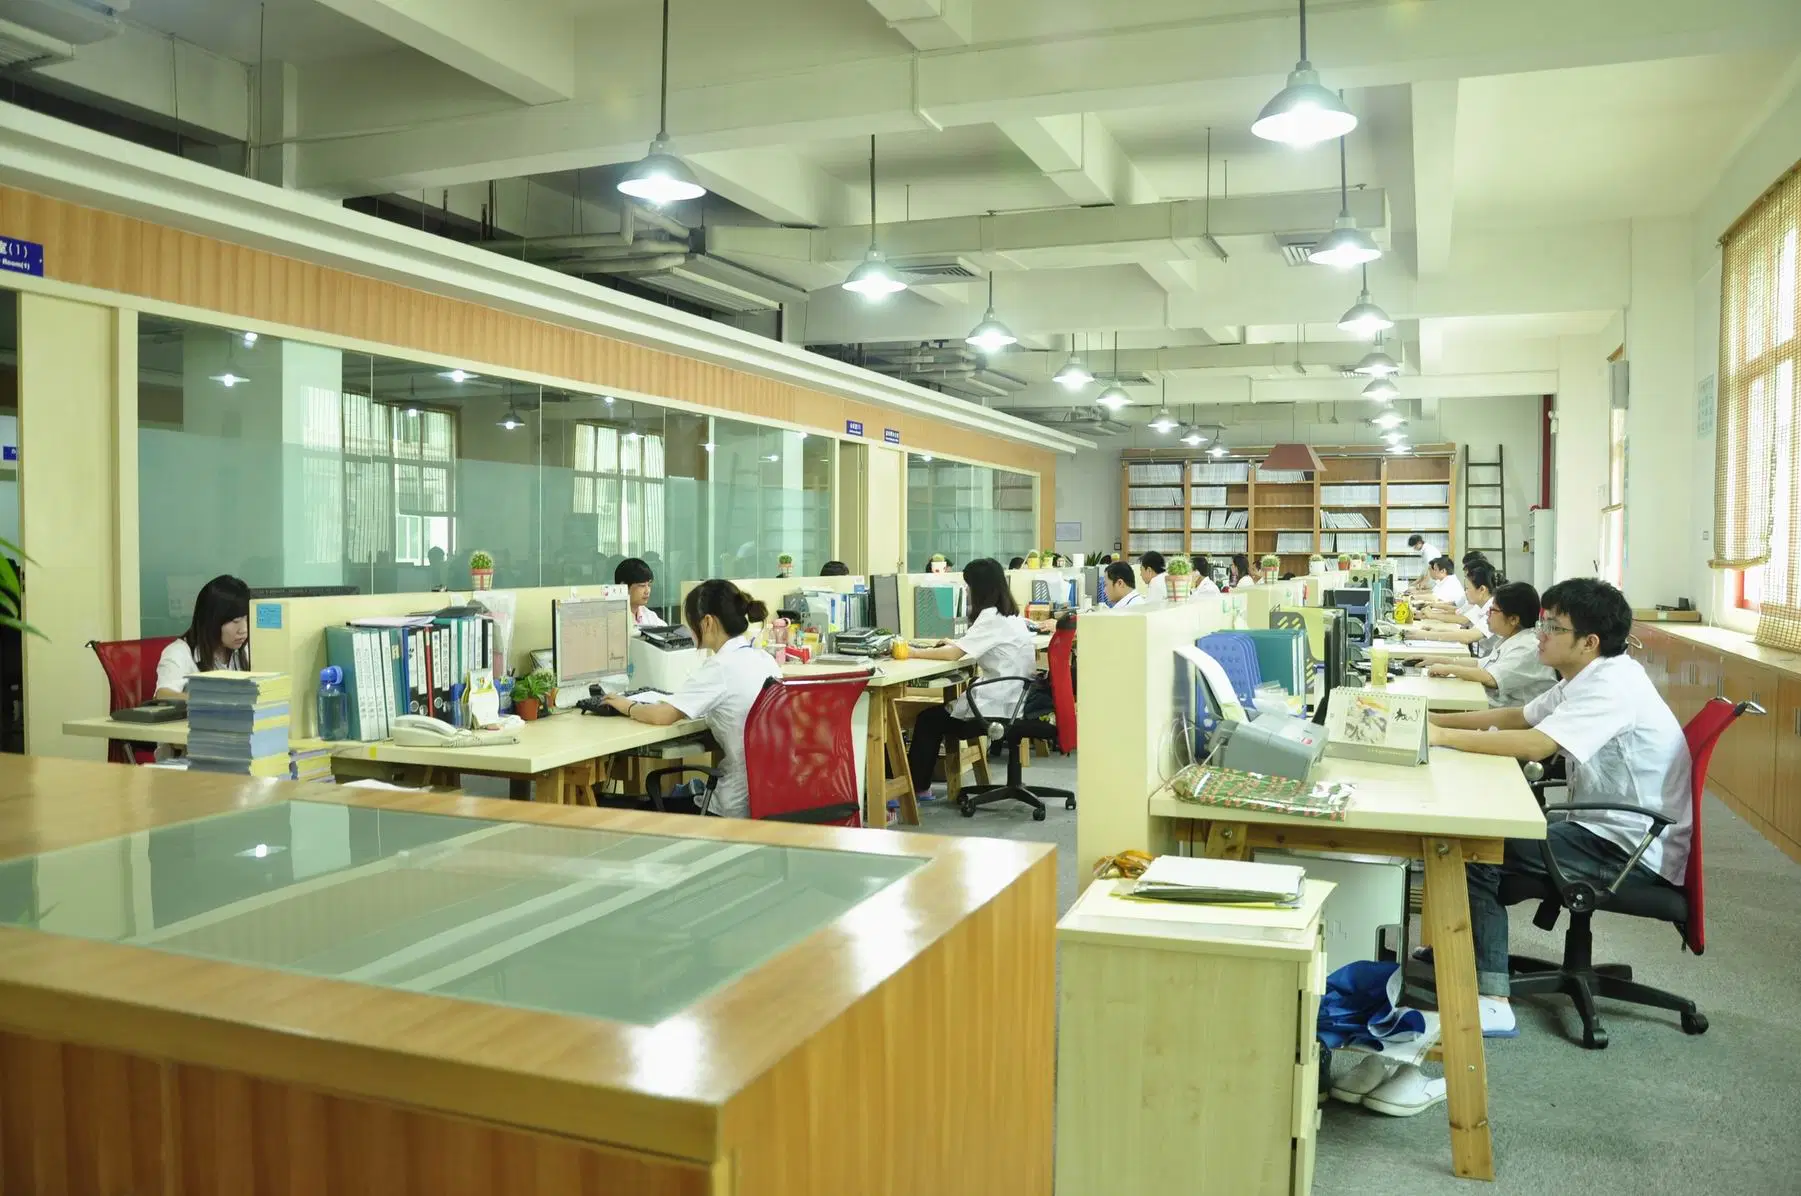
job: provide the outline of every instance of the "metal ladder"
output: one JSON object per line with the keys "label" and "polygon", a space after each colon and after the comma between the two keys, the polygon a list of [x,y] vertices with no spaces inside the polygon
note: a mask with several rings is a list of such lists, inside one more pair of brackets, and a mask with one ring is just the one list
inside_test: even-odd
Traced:
{"label": "metal ladder", "polygon": [[1474,460],[1467,444],[1463,448],[1463,510],[1465,521],[1463,549],[1482,551],[1502,574],[1506,577],[1503,472],[1504,446],[1496,445],[1494,461]]}

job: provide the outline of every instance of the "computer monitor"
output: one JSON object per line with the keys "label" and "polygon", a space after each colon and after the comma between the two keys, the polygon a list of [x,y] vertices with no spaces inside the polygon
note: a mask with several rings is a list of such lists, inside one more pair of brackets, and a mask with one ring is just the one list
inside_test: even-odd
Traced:
{"label": "computer monitor", "polygon": [[614,677],[622,683],[627,672],[631,624],[629,601],[614,599],[572,599],[552,601],[553,655],[558,687],[557,706],[567,708],[588,695],[589,685]]}
{"label": "computer monitor", "polygon": [[1327,609],[1322,612],[1326,617],[1325,632],[1325,659],[1320,699],[1313,714],[1315,724],[1324,725],[1329,696],[1332,690],[1344,683],[1346,670],[1349,666],[1348,651],[1348,616],[1343,609]]}
{"label": "computer monitor", "polygon": [[1092,605],[1104,605],[1101,581],[1101,569],[1096,566],[1083,566],[1082,593]]}
{"label": "computer monitor", "polygon": [[901,606],[899,592],[899,576],[895,574],[873,575],[869,579],[873,626],[897,635],[901,633]]}

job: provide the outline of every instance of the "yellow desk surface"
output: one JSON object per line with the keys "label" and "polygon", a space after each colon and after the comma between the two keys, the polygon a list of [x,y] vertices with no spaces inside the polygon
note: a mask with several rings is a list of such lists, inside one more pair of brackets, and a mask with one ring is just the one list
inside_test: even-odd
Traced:
{"label": "yellow desk surface", "polygon": [[1470,663],[1473,659],[1467,645],[1458,644],[1442,648],[1424,647],[1404,641],[1392,641],[1376,640],[1375,647],[1387,647],[1390,657],[1396,660],[1433,662],[1442,661]]}
{"label": "yellow desk surface", "polygon": [[[869,689],[882,689],[911,685],[931,678],[943,676],[973,667],[974,662],[968,659],[953,661],[909,659],[903,662],[884,658],[870,675]],[[840,674],[853,670],[848,666],[825,664],[790,664],[783,667],[783,676],[796,678]]]}
{"label": "yellow desk surface", "polygon": [[1427,697],[1429,710],[1451,712],[1487,709],[1489,705],[1487,690],[1479,683],[1456,678],[1427,677],[1421,674],[1389,679],[1387,688],[1393,692]]}
{"label": "yellow desk surface", "polygon": [[185,746],[188,738],[188,723],[185,719],[161,723],[138,723],[118,721],[109,717],[101,717],[66,721],[62,727],[63,733],[72,736]]}
{"label": "yellow desk surface", "polygon": [[1342,822],[1191,803],[1162,795],[1150,798],[1150,812],[1157,816],[1180,819],[1304,826],[1327,832],[1341,829],[1468,839],[1545,839],[1546,823],[1516,760],[1435,747],[1426,766],[1404,766],[1332,757],[1324,758],[1312,773],[1315,781],[1346,781],[1357,785]]}
{"label": "yellow desk surface", "polygon": [[525,724],[518,732],[520,743],[466,748],[404,747],[388,742],[346,744],[334,752],[334,756],[472,772],[511,775],[534,775],[704,732],[707,726],[701,720],[683,720],[661,728],[622,717],[594,717],[573,710]]}

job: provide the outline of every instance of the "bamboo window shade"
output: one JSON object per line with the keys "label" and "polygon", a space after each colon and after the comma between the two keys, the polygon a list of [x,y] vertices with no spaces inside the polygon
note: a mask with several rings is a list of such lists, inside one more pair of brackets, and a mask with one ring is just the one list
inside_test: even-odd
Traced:
{"label": "bamboo window shade", "polygon": [[1757,642],[1801,650],[1801,483],[1796,476],[1801,464],[1801,335],[1797,335],[1797,297],[1801,290],[1801,168],[1789,170],[1723,237],[1721,328],[1716,417],[1715,568],[1750,569],[1763,565]]}

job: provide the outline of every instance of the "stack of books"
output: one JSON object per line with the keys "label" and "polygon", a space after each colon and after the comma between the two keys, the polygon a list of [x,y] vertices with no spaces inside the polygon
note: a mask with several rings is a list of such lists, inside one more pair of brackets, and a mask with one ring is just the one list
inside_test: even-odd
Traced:
{"label": "stack of books", "polygon": [[190,770],[286,779],[293,775],[289,751],[290,681],[286,674],[216,671],[191,675],[187,684],[189,720],[188,758]]}
{"label": "stack of books", "polygon": [[326,741],[315,738],[298,738],[289,740],[290,778],[297,781],[313,781],[330,782],[334,779],[331,767],[332,748]]}
{"label": "stack of books", "polygon": [[1216,859],[1163,856],[1154,860],[1125,894],[1135,898],[1203,904],[1245,904],[1292,908],[1299,902],[1305,878],[1303,867]]}

